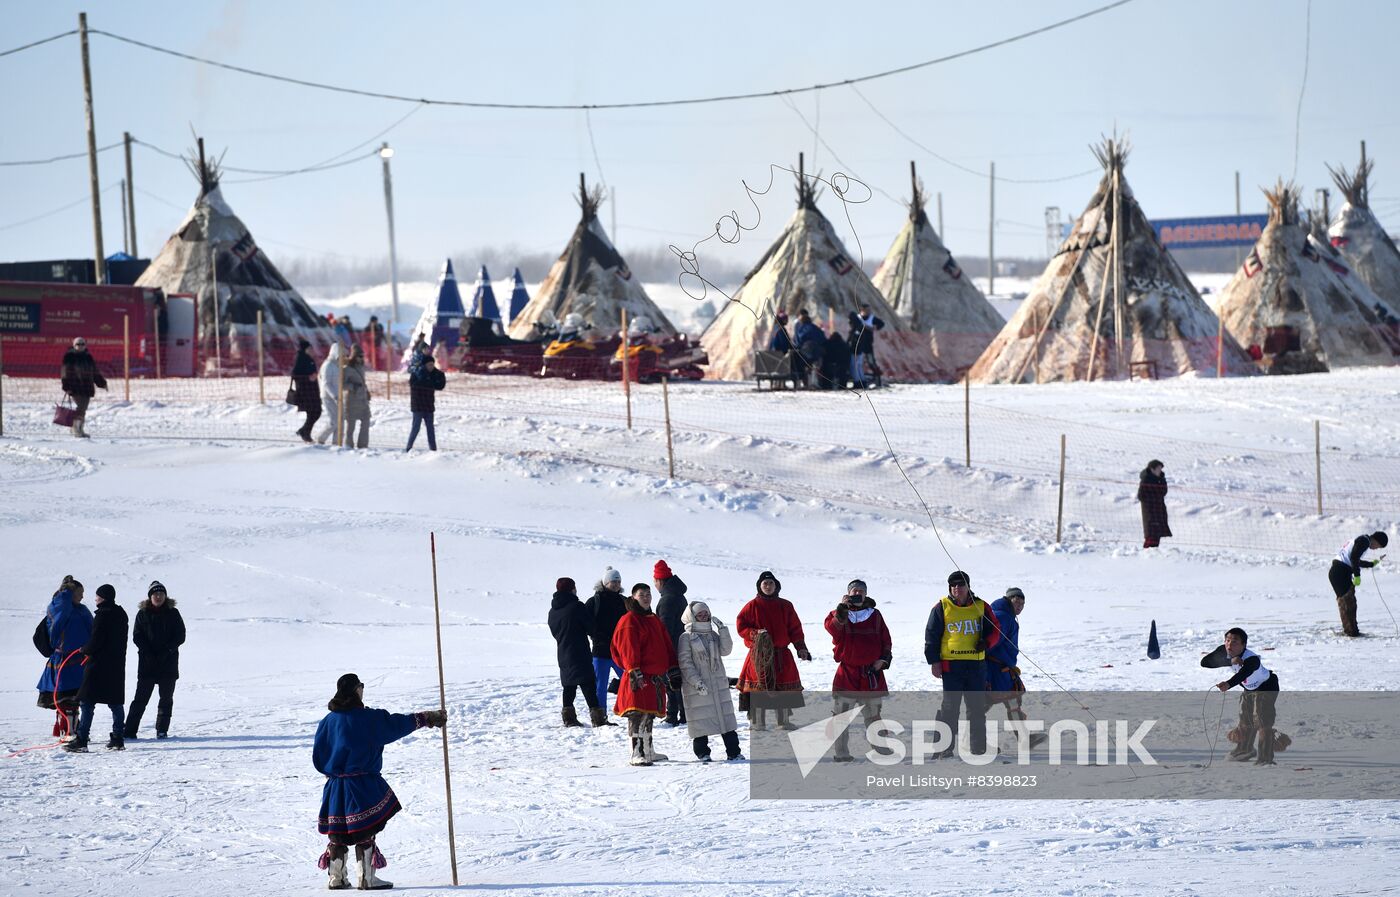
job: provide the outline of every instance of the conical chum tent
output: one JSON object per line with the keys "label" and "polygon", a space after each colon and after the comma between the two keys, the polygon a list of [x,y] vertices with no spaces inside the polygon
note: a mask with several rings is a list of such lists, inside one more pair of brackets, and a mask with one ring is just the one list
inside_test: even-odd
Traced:
{"label": "conical chum tent", "polygon": [[482,318],[493,321],[499,324],[501,320],[500,312],[495,297],[494,292],[486,266],[482,265],[479,270],[471,306],[471,316]]}
{"label": "conical chum tent", "polygon": [[679,333],[636,279],[600,224],[597,215],[603,192],[597,188],[590,194],[580,174],[580,193],[581,219],[564,251],[552,267],[535,295],[510,325],[509,336],[518,339],[530,339],[539,336],[535,324],[551,326],[563,321],[566,315],[578,313],[584,322],[584,329],[600,336],[615,334],[621,329],[621,312],[625,309],[630,320],[647,317],[652,332],[672,337]]}
{"label": "conical chum tent", "polygon": [[1221,332],[1220,323],[1157,236],[1123,176],[1127,142],[1114,138],[1093,149],[1105,172],[1089,204],[1019,309],[968,373],[974,383],[1007,383],[1126,379],[1134,376],[1169,377],[1195,372],[1218,372],[1228,375],[1253,373],[1256,367],[1229,334]]}
{"label": "conical chum tent", "polygon": [[256,370],[258,363],[258,311],[262,312],[264,369],[288,371],[300,339],[307,339],[320,353],[335,339],[329,325],[284,278],[222,196],[218,163],[204,160],[202,141],[196,155],[188,163],[200,184],[200,194],[174,234],[134,285],[162,289],[166,295],[189,294],[196,296],[199,358],[206,370],[222,369]]}
{"label": "conical chum tent", "polygon": [[1282,374],[1320,372],[1338,367],[1394,364],[1396,355],[1374,307],[1380,300],[1326,244],[1320,244],[1299,217],[1299,188],[1280,180],[1274,189],[1264,191],[1270,205],[1269,221],[1240,269],[1222,291],[1218,308],[1226,330],[1259,357],[1259,365],[1268,372]]}
{"label": "conical chum tent", "polygon": [[1338,249],[1356,275],[1387,305],[1389,313],[1400,312],[1400,251],[1372,211],[1369,204],[1369,189],[1374,160],[1365,158],[1364,154],[1355,172],[1348,172],[1346,168],[1329,169],[1334,181],[1346,200],[1331,223],[1328,231],[1331,245]]}
{"label": "conical chum tent", "polygon": [[523,278],[518,267],[514,269],[512,290],[509,303],[510,322],[514,322],[520,315],[528,304],[530,300]]}
{"label": "conical chum tent", "polygon": [[886,301],[859,265],[850,257],[828,219],[817,209],[815,187],[800,165],[797,180],[798,208],[784,229],[699,338],[709,360],[707,379],[744,380],[754,376],[754,350],[766,350],[775,325],[774,314],[781,309],[795,320],[799,309],[805,309],[819,326],[833,316],[842,335],[849,315],[866,302],[886,326],[875,334],[875,356],[886,378],[903,382],[931,382],[949,380],[951,375],[935,362],[926,336],[914,332]]}
{"label": "conical chum tent", "polygon": [[420,336],[426,338],[430,346],[435,350],[440,346],[450,349],[455,348],[461,336],[461,327],[466,315],[451,260],[447,259],[440,274],[437,296],[423,311],[413,331],[409,347],[404,356],[406,364],[413,345],[417,343]]}
{"label": "conical chum tent", "polygon": [[956,372],[971,366],[1005,325],[1005,321],[961,269],[930,222],[924,208],[926,196],[910,162],[914,196],[909,205],[909,217],[873,278],[874,284],[894,309],[916,332],[928,334],[934,359],[944,368]]}

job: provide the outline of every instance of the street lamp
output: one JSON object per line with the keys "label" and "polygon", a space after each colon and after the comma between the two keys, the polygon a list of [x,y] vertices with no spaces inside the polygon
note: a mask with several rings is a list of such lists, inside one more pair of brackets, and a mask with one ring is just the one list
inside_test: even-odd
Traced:
{"label": "street lamp", "polygon": [[397,269],[390,161],[395,152],[386,142],[381,145],[379,154],[383,162],[383,176],[388,228],[391,276],[392,308],[390,318],[390,346],[392,346],[393,329],[398,322],[399,304]]}

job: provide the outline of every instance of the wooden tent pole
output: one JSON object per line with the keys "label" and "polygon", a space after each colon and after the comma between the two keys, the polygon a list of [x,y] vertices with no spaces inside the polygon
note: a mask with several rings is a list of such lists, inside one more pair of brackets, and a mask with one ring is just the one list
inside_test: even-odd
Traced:
{"label": "wooden tent pole", "polygon": [[1086,380],[1092,382],[1097,359],[1097,345],[1099,340],[1101,324],[1107,296],[1107,287],[1113,263],[1113,243],[1110,234],[1110,240],[1107,247],[1108,253],[1105,259],[1103,275],[1098,300],[1098,305],[1092,337]]}
{"label": "wooden tent pole", "polygon": [[1123,355],[1124,343],[1124,321],[1121,291],[1122,270],[1121,253],[1121,216],[1122,212],[1121,189],[1121,161],[1114,171],[1114,225],[1112,233],[1113,240],[1114,282],[1113,280],[1114,296],[1116,351],[1118,370],[1117,374],[1120,378],[1126,373]]}
{"label": "wooden tent pole", "polygon": [[441,634],[440,611],[435,545],[435,533],[430,532],[430,547],[432,566],[436,643],[439,677],[440,709],[443,714],[442,741],[450,859],[452,874],[452,882],[455,888],[458,884],[458,872],[455,848],[455,837],[450,778],[450,766],[446,719],[445,680]]}

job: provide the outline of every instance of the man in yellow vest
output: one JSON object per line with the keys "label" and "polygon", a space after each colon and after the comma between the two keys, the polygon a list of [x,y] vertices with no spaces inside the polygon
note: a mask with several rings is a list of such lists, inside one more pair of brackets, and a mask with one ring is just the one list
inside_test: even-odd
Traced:
{"label": "man in yellow vest", "polygon": [[969,575],[959,569],[948,576],[948,594],[935,604],[930,614],[925,630],[925,656],[934,677],[942,681],[944,695],[939,716],[950,728],[952,736],[951,747],[943,751],[943,756],[952,756],[958,742],[960,705],[965,705],[970,728],[970,746],[973,754],[986,752],[986,721],[987,687],[985,651],[1000,640],[1000,630],[991,608],[971,592]]}

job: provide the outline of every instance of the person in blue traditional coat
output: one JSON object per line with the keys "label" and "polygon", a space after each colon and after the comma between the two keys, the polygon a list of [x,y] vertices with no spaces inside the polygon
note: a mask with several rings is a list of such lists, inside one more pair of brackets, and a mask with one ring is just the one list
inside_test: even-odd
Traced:
{"label": "person in blue traditional coat", "polygon": [[349,889],[346,864],[349,845],[355,845],[360,889],[388,889],[393,883],[377,877],[376,870],[387,865],[375,844],[375,837],[402,807],[395,794],[381,775],[383,747],[424,726],[444,727],[446,714],[439,709],[398,715],[384,710],[366,708],[363,702],[364,685],[354,673],[348,673],[338,678],[335,696],[328,703],[329,714],[321,721],[314,739],[313,764],[326,777],[317,830],[329,839],[319,864],[329,872],[329,889]]}
{"label": "person in blue traditional coat", "polygon": [[82,655],[78,652],[90,639],[93,626],[93,613],[83,604],[84,590],[82,584],[69,575],[64,577],[59,588],[52,597],[46,612],[45,622],[52,651],[38,685],[38,706],[60,712],[52,733],[65,741],[77,733],[78,709],[77,693],[83,681]]}
{"label": "person in blue traditional coat", "polygon": [[[1026,691],[1018,664],[1019,656],[1019,616],[1025,608],[1025,596],[1022,589],[1013,586],[1007,589],[1004,596],[993,601],[991,606],[1000,635],[995,645],[986,648],[988,704],[1005,704],[1008,720],[1014,722],[1024,721],[1029,717],[1022,707],[1022,696]],[[1045,743],[1048,737],[1044,732],[1029,734],[1029,747],[1035,748]]]}

